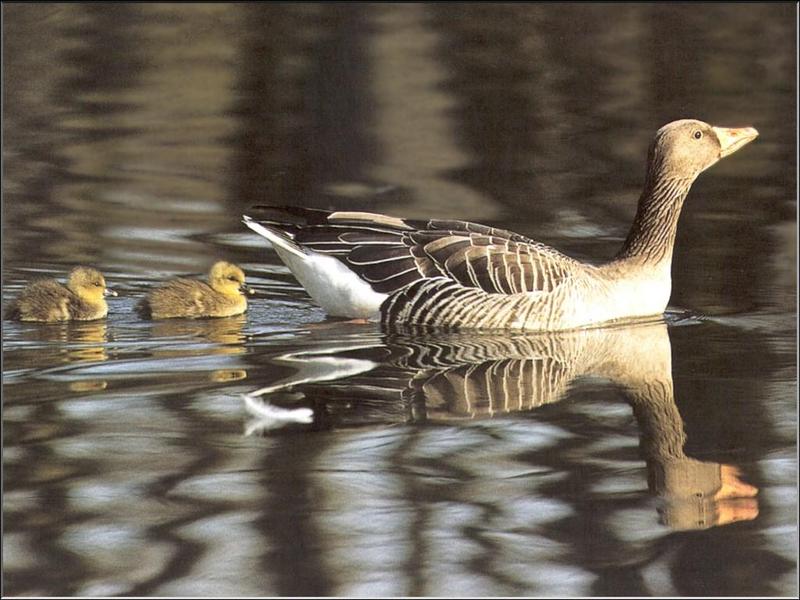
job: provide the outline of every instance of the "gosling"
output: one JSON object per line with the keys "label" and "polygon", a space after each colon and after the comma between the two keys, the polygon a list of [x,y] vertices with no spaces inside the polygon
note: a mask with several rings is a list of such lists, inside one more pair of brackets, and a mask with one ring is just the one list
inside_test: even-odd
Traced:
{"label": "gosling", "polygon": [[51,322],[77,320],[86,321],[101,319],[107,316],[108,307],[104,296],[117,296],[116,292],[106,287],[104,276],[97,269],[79,266],[70,271],[66,287],[54,279],[44,279],[33,282],[21,292],[20,296],[12,302],[5,318],[30,322]]}
{"label": "gosling", "polygon": [[140,303],[139,310],[144,317],[154,319],[227,317],[244,313],[247,308],[247,301],[244,292],[250,292],[245,283],[245,273],[236,265],[223,261],[218,261],[211,267],[208,278],[209,284],[201,281],[181,278],[166,283],[148,294]]}

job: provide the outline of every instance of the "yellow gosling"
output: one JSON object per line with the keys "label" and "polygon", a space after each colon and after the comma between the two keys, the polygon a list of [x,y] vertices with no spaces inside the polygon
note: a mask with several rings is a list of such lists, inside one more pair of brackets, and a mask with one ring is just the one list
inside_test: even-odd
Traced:
{"label": "yellow gosling", "polygon": [[20,296],[10,304],[6,317],[11,319],[34,322],[51,322],[75,320],[87,321],[105,318],[109,310],[104,296],[112,295],[117,296],[116,292],[107,288],[104,277],[97,269],[79,266],[71,270],[66,287],[53,279],[45,279],[33,282],[21,292]]}
{"label": "yellow gosling", "polygon": [[219,261],[213,265],[209,273],[208,283],[196,280],[181,278],[166,283],[148,294],[141,302],[140,309],[145,317],[154,319],[226,317],[241,314],[247,310],[247,301],[243,292],[247,291],[244,272],[237,266],[229,262]]}

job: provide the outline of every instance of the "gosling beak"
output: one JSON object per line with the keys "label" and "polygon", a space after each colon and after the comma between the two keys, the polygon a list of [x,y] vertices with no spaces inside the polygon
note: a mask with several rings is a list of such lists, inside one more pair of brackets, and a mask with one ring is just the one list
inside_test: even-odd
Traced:
{"label": "gosling beak", "polygon": [[118,296],[117,292],[110,288],[105,288],[104,291],[103,295],[106,296]]}
{"label": "gosling beak", "polygon": [[725,157],[735,152],[742,147],[753,140],[759,135],[757,130],[751,127],[735,128],[730,128],[712,127],[721,145],[720,158]]}
{"label": "gosling beak", "polygon": [[242,283],[239,288],[240,291],[249,295],[253,295],[255,293],[254,289],[250,287],[244,283]]}

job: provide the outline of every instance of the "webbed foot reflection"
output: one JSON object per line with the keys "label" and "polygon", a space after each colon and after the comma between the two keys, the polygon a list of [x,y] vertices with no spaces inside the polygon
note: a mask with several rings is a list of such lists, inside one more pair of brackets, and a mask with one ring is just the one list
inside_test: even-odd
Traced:
{"label": "webbed foot reflection", "polygon": [[[733,465],[699,461],[684,454],[686,439],[683,420],[674,401],[670,341],[664,321],[644,325],[543,334],[478,335],[471,333],[419,333],[415,335],[386,334],[379,343],[304,350],[277,358],[274,363],[291,367],[292,373],[244,397],[247,411],[258,420],[258,407],[253,404],[262,397],[279,399],[282,406],[305,407],[304,419],[315,427],[341,427],[386,422],[450,422],[468,419],[483,419],[537,408],[563,399],[575,381],[584,377],[601,377],[619,387],[632,407],[640,433],[640,448],[647,465],[649,490],[662,501],[659,510],[663,523],[674,529],[700,529],[758,517],[757,488],[743,481],[741,471]],[[246,432],[264,432],[300,419],[267,417],[264,428],[249,424]]]}

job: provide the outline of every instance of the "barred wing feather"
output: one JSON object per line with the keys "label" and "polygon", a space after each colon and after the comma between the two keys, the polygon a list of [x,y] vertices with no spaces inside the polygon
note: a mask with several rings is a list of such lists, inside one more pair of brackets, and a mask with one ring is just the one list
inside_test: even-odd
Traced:
{"label": "barred wing feather", "polygon": [[267,211],[267,217],[257,222],[264,227],[278,230],[304,250],[336,257],[378,293],[390,294],[420,279],[446,278],[466,288],[475,288],[488,293],[508,295],[526,292],[550,292],[580,264],[553,249],[516,233],[469,222],[453,220],[407,220],[378,214],[359,212],[331,212],[314,209],[255,207]]}

